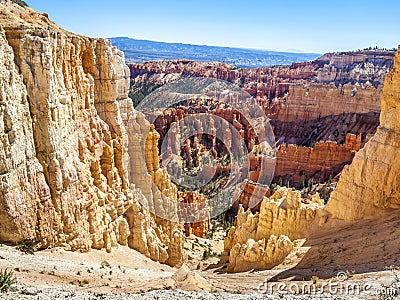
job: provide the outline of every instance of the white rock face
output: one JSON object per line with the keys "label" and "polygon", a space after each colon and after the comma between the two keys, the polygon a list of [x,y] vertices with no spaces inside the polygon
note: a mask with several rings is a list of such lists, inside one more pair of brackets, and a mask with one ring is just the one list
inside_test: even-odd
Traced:
{"label": "white rock face", "polygon": [[[129,117],[138,117],[128,96],[129,82],[129,70],[125,64],[123,54],[104,39],[92,39],[65,32],[45,17],[28,8],[23,8],[15,4],[2,2],[0,6],[2,13],[0,20],[0,187],[0,240],[10,242],[31,239],[39,240],[42,248],[61,245],[73,250],[84,250],[106,248],[108,252],[119,244],[129,245],[156,260],[173,265],[182,263],[183,235],[179,224],[154,218],[139,202],[144,194],[128,181],[127,161],[134,159],[130,156],[128,135],[126,126]],[[156,196],[149,201],[157,201]],[[174,193],[173,189],[165,193]]]}

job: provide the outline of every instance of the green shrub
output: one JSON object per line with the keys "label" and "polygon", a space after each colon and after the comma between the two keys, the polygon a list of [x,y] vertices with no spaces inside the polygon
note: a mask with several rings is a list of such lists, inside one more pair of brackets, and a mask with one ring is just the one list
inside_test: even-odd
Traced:
{"label": "green shrub", "polygon": [[18,242],[17,247],[18,250],[26,254],[28,254],[33,255],[37,250],[37,244],[39,243],[32,240],[27,239],[27,240],[22,241]]}
{"label": "green shrub", "polygon": [[132,100],[134,108],[135,107],[137,107],[141,101],[155,90],[160,87],[160,85],[149,83],[135,83],[131,82],[130,93],[129,91],[129,96]]}
{"label": "green shrub", "polygon": [[2,292],[3,293],[8,291],[11,285],[15,283],[15,280],[13,272],[11,271],[8,272],[7,270],[1,270],[0,273],[0,292]]}
{"label": "green shrub", "polygon": [[204,250],[203,254],[203,258],[204,260],[208,259],[211,255],[211,250],[209,249],[205,249],[207,250]]}
{"label": "green shrub", "polygon": [[28,7],[28,5],[25,1],[19,0],[12,0],[12,2],[17,4],[22,7]]}
{"label": "green shrub", "polygon": [[309,279],[314,283],[312,284],[316,284],[319,280],[319,277],[315,276],[313,276]]}

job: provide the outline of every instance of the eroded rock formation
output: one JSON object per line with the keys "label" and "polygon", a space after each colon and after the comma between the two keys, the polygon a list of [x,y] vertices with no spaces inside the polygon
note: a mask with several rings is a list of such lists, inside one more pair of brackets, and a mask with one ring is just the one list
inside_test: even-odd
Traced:
{"label": "eroded rock formation", "polygon": [[[178,223],[155,218],[141,203],[157,203],[158,195],[149,193],[143,186],[135,188],[129,180],[128,162],[136,162],[129,151],[133,146],[128,139],[127,126],[130,117],[137,126],[136,131],[143,131],[140,114],[135,112],[128,97],[129,81],[129,70],[124,63],[124,55],[105,40],[89,38],[71,34],[61,29],[48,19],[29,8],[24,8],[11,2],[3,1],[0,6],[2,12],[0,20],[0,48],[2,54],[0,60],[1,91],[0,96],[0,129],[2,145],[0,149],[0,239],[4,242],[15,242],[25,239],[40,240],[40,247],[62,246],[69,249],[86,251],[92,248],[110,250],[119,244],[131,246],[155,260],[172,265],[182,264],[183,233]],[[161,170],[154,167],[150,175],[144,169],[140,176],[152,176],[168,197],[175,192]],[[149,149],[147,156],[158,156],[158,149]]]}
{"label": "eroded rock formation", "polygon": [[[275,171],[274,182],[290,183],[297,186],[311,178],[317,181],[324,182],[340,173],[345,165],[351,163],[355,153],[361,146],[361,135],[347,134],[346,138],[343,144],[331,141],[322,141],[318,142],[312,147],[298,146],[295,144],[288,144],[284,143],[279,146],[276,156],[277,160]],[[172,125],[185,117],[193,114],[198,114],[210,111],[215,115],[224,119],[237,128],[249,149],[253,149],[257,142],[257,137],[250,125],[241,115],[241,114],[233,109],[226,109],[218,108],[214,110],[208,108],[212,106],[211,102],[205,105],[196,105],[180,106],[166,110],[155,120],[155,125],[161,137],[161,141],[168,134],[168,141],[166,141],[168,147],[175,147],[179,148],[178,141],[176,137],[180,129]],[[198,166],[201,159],[200,150],[204,148],[203,144],[208,146],[213,151],[214,159],[218,157],[217,153],[221,153],[223,149],[217,146],[215,136],[210,140],[210,136],[200,135],[191,142],[184,144],[181,151],[183,158],[188,160],[188,163]],[[242,204],[246,209],[251,195],[251,191],[255,188],[252,182],[257,182],[260,174],[261,162],[262,157],[250,155],[250,174],[243,193],[240,198],[235,204],[233,209],[237,212],[238,204]],[[216,132],[217,128],[201,128],[201,124],[199,124],[199,131],[207,130],[210,132]],[[176,150],[167,151],[169,157],[172,152],[176,153]],[[219,170],[224,169],[219,165]]]}
{"label": "eroded rock formation", "polygon": [[[345,167],[339,180],[338,186],[332,194],[327,205],[323,207],[323,203],[316,194],[305,204],[298,192],[280,188],[276,193],[262,201],[260,212],[253,215],[250,210],[246,211],[240,209],[235,225],[230,231],[226,240],[224,254],[228,259],[228,269],[232,271],[253,269],[260,267],[255,263],[254,255],[261,261],[265,260],[261,254],[266,252],[266,241],[271,238],[275,241],[277,236],[285,235],[291,240],[309,237],[311,233],[326,229],[332,231],[332,227],[342,223],[348,225],[350,221],[356,222],[369,217],[400,208],[400,164],[397,157],[397,150],[400,145],[400,53],[400,47],[395,58],[394,68],[386,78],[382,100],[382,110],[380,120],[380,125],[376,133],[355,156],[351,164]],[[281,246],[279,253],[271,252],[268,257],[270,263],[266,268],[281,263],[284,250],[290,251],[290,243],[286,242],[287,247]],[[397,252],[392,254],[397,256]]]}
{"label": "eroded rock formation", "polygon": [[268,198],[266,197],[262,200],[259,212],[254,214],[249,210],[245,211],[241,205],[235,222],[235,226],[230,229],[224,243],[224,251],[223,256],[229,258],[228,267],[228,271],[246,271],[252,269],[261,269],[270,268],[280,263],[289,253],[293,248],[292,240],[308,237],[311,232],[309,229],[325,222],[326,218],[322,211],[324,203],[316,193],[310,200],[301,198],[301,193],[281,186],[273,195]]}
{"label": "eroded rock formation", "polygon": [[[196,216],[197,222],[189,222],[185,223],[185,232],[186,236],[193,234],[199,237],[203,238],[206,236],[209,226],[209,221],[210,217],[209,213],[206,213],[203,215]],[[183,204],[195,204],[199,207],[199,212],[209,212],[207,209],[207,197],[197,192],[189,192],[179,192],[179,196]],[[187,209],[179,212],[182,214],[187,213]]]}
{"label": "eroded rock formation", "polygon": [[394,68],[385,79],[384,92],[382,98],[382,108],[380,120],[380,125],[376,133],[367,143],[362,150],[356,154],[351,165],[344,168],[336,189],[332,194],[326,209],[335,218],[347,220],[358,220],[378,213],[384,209],[396,209],[400,208],[400,162],[398,158],[398,151],[400,143],[400,50],[396,53]]}
{"label": "eroded rock formation", "polygon": [[276,155],[277,163],[275,171],[275,182],[282,180],[285,184],[289,182],[293,184],[304,184],[308,178],[312,178],[321,182],[324,182],[340,173],[345,165],[351,163],[356,152],[360,150],[361,142],[361,136],[356,136],[352,134],[348,134],[345,143],[340,145],[335,142],[317,142],[314,147],[304,147],[291,144],[288,145],[284,144],[279,147]]}
{"label": "eroded rock formation", "polygon": [[252,270],[269,269],[275,266],[285,258],[293,249],[293,242],[287,237],[282,234],[279,238],[272,234],[268,239],[266,238],[256,241],[251,238],[247,240],[245,244],[236,243],[229,252],[229,262],[227,268],[227,272],[242,272]]}
{"label": "eroded rock formation", "polygon": [[[376,50],[327,54],[312,62],[257,69],[240,69],[221,63],[199,63],[183,60],[175,61],[150,62],[142,64],[128,64],[131,71],[131,91],[133,95],[140,89],[142,95],[151,91],[160,86],[186,77],[197,76],[226,80],[239,86],[253,96],[264,109],[271,122],[276,140],[289,146],[281,146],[278,152],[275,183],[282,179],[284,184],[288,182],[298,187],[302,180],[324,181],[339,174],[345,164],[350,163],[359,146],[349,144],[348,135],[350,133],[359,137],[361,144],[375,132],[379,123],[380,103],[384,77],[393,65],[394,51]],[[216,108],[210,103],[194,103],[169,109],[154,123],[163,140],[172,123],[190,114],[210,111],[234,124],[244,139],[250,152],[257,143],[256,135],[240,113],[230,108]],[[245,205],[249,198],[249,191],[254,190],[253,179],[258,177],[253,169],[245,190],[236,205],[241,203]]]}
{"label": "eroded rock formation", "polygon": [[283,137],[285,142],[300,145],[310,145],[321,140],[330,140],[343,143],[347,133],[362,134],[374,133],[379,122],[380,100],[384,78],[393,64],[394,52],[378,50],[327,54],[312,62],[306,63],[295,63],[290,66],[282,66],[254,69],[238,69],[226,64],[218,63],[198,63],[184,60],[176,61],[150,62],[142,64],[128,64],[131,71],[131,82],[133,95],[147,93],[162,85],[190,76],[209,77],[228,81],[237,85],[254,97],[264,108],[267,115],[272,119],[275,135],[279,138]]}

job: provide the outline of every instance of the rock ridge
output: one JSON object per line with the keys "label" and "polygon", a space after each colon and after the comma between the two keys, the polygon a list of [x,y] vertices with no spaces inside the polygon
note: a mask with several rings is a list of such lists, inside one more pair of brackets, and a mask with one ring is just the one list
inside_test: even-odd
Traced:
{"label": "rock ridge", "polygon": [[[141,131],[140,114],[135,111],[128,96],[129,82],[129,70],[125,64],[123,54],[104,39],[95,39],[72,34],[61,29],[46,17],[27,7],[22,7],[10,2],[1,2],[0,45],[3,54],[0,63],[1,88],[0,103],[1,110],[0,126],[1,130],[0,167],[1,180],[0,193],[0,240],[13,243],[26,239],[38,240],[41,248],[61,246],[71,250],[87,251],[91,248],[111,250],[119,245],[128,245],[155,260],[172,265],[180,265],[183,260],[183,233],[180,224],[165,220],[159,220],[141,204],[147,201],[160,201],[157,192],[152,198],[129,180],[129,161],[136,161],[129,151],[133,146],[128,137],[129,122],[136,124],[136,129]],[[170,189],[161,189],[166,194],[174,194]],[[153,148],[148,155],[158,155]],[[168,186],[168,178],[162,178],[166,182]]]}

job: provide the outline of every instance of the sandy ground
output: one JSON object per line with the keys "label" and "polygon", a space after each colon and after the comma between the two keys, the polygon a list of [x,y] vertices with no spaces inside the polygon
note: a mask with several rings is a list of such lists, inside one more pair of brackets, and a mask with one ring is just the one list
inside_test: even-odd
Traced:
{"label": "sandy ground", "polygon": [[24,254],[12,247],[1,245],[0,250],[0,269],[13,270],[19,284],[34,286],[52,286],[83,291],[108,292],[138,292],[171,287],[174,282],[170,277],[177,271],[170,267],[154,262],[137,252],[126,247],[120,247],[109,254],[104,251],[93,250],[87,253],[74,253],[59,248],[37,252],[33,255]]}
{"label": "sandy ground", "polygon": [[[223,247],[224,230],[217,231],[212,239],[202,239],[192,236],[186,238],[185,249],[191,258],[185,267],[179,270],[150,260],[136,251],[125,247],[120,247],[109,254],[104,251],[93,250],[88,253],[79,253],[69,252],[59,248],[37,252],[33,255],[24,254],[13,247],[0,245],[0,269],[13,270],[18,283],[6,294],[0,294],[0,299],[283,299],[294,299],[292,296],[285,296],[276,294],[279,284],[283,284],[285,292],[292,285],[292,290],[298,294],[295,286],[311,286],[318,292],[323,289],[328,292],[329,283],[346,289],[350,284],[361,292],[357,293],[336,292],[324,295],[304,295],[296,299],[395,299],[388,296],[383,297],[377,293],[389,293],[400,292],[400,272],[397,268],[400,264],[400,219],[396,211],[385,215],[338,227],[332,224],[332,228],[314,235],[310,239],[298,241],[298,245],[280,265],[271,270],[263,271],[254,271],[232,274],[226,273],[224,265],[218,264]],[[209,249],[212,255],[205,259],[203,255],[205,249]],[[274,296],[263,294],[264,290],[275,292]],[[342,277],[336,278],[339,271]],[[203,291],[198,294],[192,291]]]}

